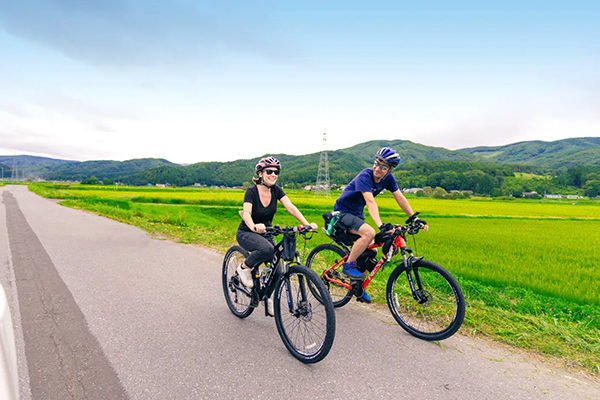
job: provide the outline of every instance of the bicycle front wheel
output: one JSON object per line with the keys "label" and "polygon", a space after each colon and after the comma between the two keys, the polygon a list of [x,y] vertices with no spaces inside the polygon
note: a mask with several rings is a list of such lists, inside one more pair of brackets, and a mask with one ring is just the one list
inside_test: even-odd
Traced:
{"label": "bicycle front wheel", "polygon": [[246,259],[249,253],[240,246],[232,246],[227,252],[224,258],[222,273],[222,279],[223,289],[226,301],[229,308],[234,315],[240,318],[246,318],[252,313],[254,309],[251,305],[251,297],[246,292],[251,292],[251,289],[244,288],[236,272],[237,267]]}
{"label": "bicycle front wheel", "polygon": [[[303,363],[317,363],[327,356],[333,344],[335,333],[335,312],[329,295],[321,279],[309,269],[303,266],[292,266],[287,273],[277,283],[274,294],[274,315],[278,331],[285,345],[292,355]],[[319,298],[312,293],[317,290]]]}
{"label": "bicycle front wheel", "polygon": [[[463,293],[457,281],[447,270],[432,262],[425,260],[415,261],[411,270],[406,270],[403,264],[394,270],[390,276],[387,285],[386,296],[388,305],[391,312],[398,324],[415,337],[430,341],[446,339],[451,336],[459,329],[463,322],[465,314],[465,305]],[[415,292],[411,289],[410,280],[414,282]]]}
{"label": "bicycle front wheel", "polygon": [[[330,295],[334,307],[341,307],[347,304],[352,299],[352,290],[330,281],[325,278],[325,271],[348,254],[340,247],[330,244],[322,244],[317,246],[310,252],[306,262],[307,266],[321,278]],[[338,270],[332,270],[326,273],[332,279],[350,284],[350,281],[342,277]]]}

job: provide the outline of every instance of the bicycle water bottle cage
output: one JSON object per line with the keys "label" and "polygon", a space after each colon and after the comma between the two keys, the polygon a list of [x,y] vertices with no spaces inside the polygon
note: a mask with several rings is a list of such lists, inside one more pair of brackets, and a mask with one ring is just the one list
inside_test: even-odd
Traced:
{"label": "bicycle water bottle cage", "polygon": [[326,231],[329,236],[336,241],[344,244],[348,246],[352,246],[354,242],[360,238],[360,236],[349,232],[342,229],[337,226],[337,221],[339,217],[339,212],[327,212],[323,214],[324,221],[326,226],[328,227]]}
{"label": "bicycle water bottle cage", "polygon": [[332,235],[333,227],[337,221],[339,217],[339,212],[333,212],[329,211],[322,214],[322,216],[324,220],[324,226],[328,235]]}

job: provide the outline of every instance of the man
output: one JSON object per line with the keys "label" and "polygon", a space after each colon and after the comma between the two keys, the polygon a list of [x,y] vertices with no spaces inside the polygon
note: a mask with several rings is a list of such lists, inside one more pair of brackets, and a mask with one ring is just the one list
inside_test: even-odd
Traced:
{"label": "man", "polygon": [[[383,147],[377,152],[373,168],[364,169],[356,176],[344,190],[334,205],[334,212],[339,210],[340,214],[336,224],[340,228],[361,236],[354,244],[342,271],[344,276],[353,280],[364,280],[364,274],[356,267],[356,260],[372,242],[376,234],[375,230],[364,221],[364,207],[366,206],[369,214],[381,231],[391,229],[383,224],[380,217],[377,204],[374,198],[385,189],[391,192],[399,206],[408,216],[412,216],[414,213],[407,200],[400,191],[392,171],[398,165],[400,158],[399,154],[391,148]],[[368,303],[372,300],[365,290],[363,300]],[[424,231],[429,230],[424,220],[416,220],[424,226]]]}

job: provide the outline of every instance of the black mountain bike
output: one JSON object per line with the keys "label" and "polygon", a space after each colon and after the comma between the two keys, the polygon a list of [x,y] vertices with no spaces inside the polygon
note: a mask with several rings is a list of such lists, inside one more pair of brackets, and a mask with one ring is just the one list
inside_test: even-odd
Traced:
{"label": "black mountain bike", "polygon": [[309,239],[310,227],[275,227],[267,227],[267,235],[276,236],[282,234],[283,238],[275,247],[275,253],[272,261],[264,264],[264,268],[255,267],[252,271],[253,275],[254,287],[249,289],[242,284],[236,270],[249,254],[245,249],[237,245],[230,248],[224,257],[222,279],[225,299],[232,313],[239,318],[246,318],[252,313],[262,300],[265,306],[265,315],[269,315],[267,305],[269,297],[273,295],[274,309],[273,311],[278,332],[287,348],[294,357],[305,363],[316,363],[326,357],[333,344],[335,333],[335,311],[328,291],[320,277],[308,268],[300,264],[299,255],[296,249],[296,236],[301,235]]}
{"label": "black mountain bike", "polygon": [[[358,259],[359,269],[370,272],[366,278],[358,281],[346,279],[342,274],[342,267],[350,252],[351,245],[358,236],[335,228],[331,233],[325,232],[336,244],[320,244],[310,252],[307,261],[307,266],[317,273],[328,288],[335,307],[340,307],[348,303],[354,295],[361,302],[363,292],[380,269],[387,265],[399,252],[402,259],[389,276],[386,291],[386,299],[391,313],[400,326],[415,337],[429,341],[446,339],[454,334],[462,325],[465,314],[465,302],[463,293],[457,281],[446,269],[435,263],[413,255],[413,251],[406,246],[406,235],[416,235],[421,228],[420,224],[414,222],[418,212],[406,221],[406,225],[390,225],[391,232],[378,233],[374,242]],[[332,217],[332,212],[323,214],[327,226]],[[382,256],[379,260],[377,256],[377,247],[382,247]]]}

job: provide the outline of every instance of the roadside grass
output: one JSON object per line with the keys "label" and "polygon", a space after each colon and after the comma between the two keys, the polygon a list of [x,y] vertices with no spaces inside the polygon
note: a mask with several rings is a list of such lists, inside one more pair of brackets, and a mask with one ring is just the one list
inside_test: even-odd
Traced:
{"label": "roadside grass", "polygon": [[[565,367],[600,379],[600,267],[596,262],[600,255],[600,221],[585,218],[600,218],[600,208],[595,205],[586,206],[588,215],[570,212],[577,207],[568,204],[519,203],[522,207],[486,200],[439,201],[410,199],[413,209],[435,209],[441,214],[425,213],[432,227],[431,233],[417,235],[416,249],[428,258],[446,267],[460,281],[467,303],[467,313],[460,333],[476,337],[482,336],[559,361]],[[143,188],[132,188],[127,192],[121,189],[118,197],[108,190],[84,190],[46,185],[29,185],[31,190],[45,197],[65,199],[61,204],[94,212],[141,228],[156,238],[201,245],[224,251],[235,242],[243,191],[173,190],[160,192]],[[331,209],[334,200],[287,192],[308,220],[322,224],[321,212]],[[385,287],[393,266],[388,266],[376,276],[369,286],[369,293],[375,301],[385,303]],[[299,242],[298,248],[303,261],[312,247],[329,240],[322,234],[317,234],[307,243]],[[385,219],[401,223],[404,217],[384,199],[380,208]],[[281,209],[274,221],[280,225],[297,224],[296,220]],[[486,216],[466,216],[465,211],[476,214],[485,211]],[[479,203],[491,206],[478,209]],[[415,247],[410,239],[408,246]]]}

